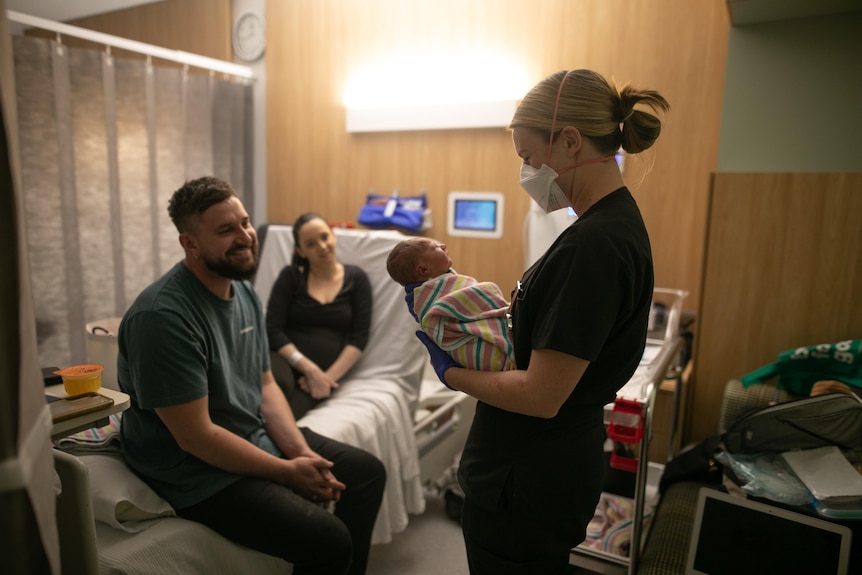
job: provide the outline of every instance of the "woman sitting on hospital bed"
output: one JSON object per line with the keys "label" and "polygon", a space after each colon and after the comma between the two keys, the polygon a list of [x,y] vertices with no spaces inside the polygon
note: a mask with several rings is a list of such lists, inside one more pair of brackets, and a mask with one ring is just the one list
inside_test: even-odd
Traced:
{"label": "woman sitting on hospital bed", "polygon": [[273,286],[266,310],[267,330],[271,353],[273,375],[285,394],[297,419],[331,395],[340,380],[360,357],[368,341],[371,318],[371,287],[366,273],[359,267],[338,263],[336,256],[336,237],[327,222],[317,214],[307,213],[299,217],[293,225],[294,252],[291,264],[282,269]]}

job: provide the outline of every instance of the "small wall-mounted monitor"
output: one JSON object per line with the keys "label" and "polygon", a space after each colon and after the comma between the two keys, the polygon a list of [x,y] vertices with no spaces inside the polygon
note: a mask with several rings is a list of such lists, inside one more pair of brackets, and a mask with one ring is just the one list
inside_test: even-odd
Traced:
{"label": "small wall-mounted monitor", "polygon": [[456,236],[497,239],[503,236],[504,198],[501,192],[492,192],[451,191],[448,198],[447,225],[447,233],[451,236]]}

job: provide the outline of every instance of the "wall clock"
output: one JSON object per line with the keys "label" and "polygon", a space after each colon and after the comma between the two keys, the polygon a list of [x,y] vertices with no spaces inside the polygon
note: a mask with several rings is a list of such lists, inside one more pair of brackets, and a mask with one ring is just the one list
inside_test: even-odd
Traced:
{"label": "wall clock", "polygon": [[234,23],[232,32],[233,48],[237,56],[244,61],[251,62],[257,60],[264,54],[266,42],[265,33],[265,22],[262,14],[255,11],[245,11],[238,16]]}

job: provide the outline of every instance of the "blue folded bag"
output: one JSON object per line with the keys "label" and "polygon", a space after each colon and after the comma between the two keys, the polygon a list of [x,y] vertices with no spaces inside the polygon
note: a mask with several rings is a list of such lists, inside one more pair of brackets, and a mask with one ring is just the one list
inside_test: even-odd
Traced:
{"label": "blue folded bag", "polygon": [[397,193],[390,196],[385,196],[369,193],[366,199],[366,204],[362,206],[358,218],[359,224],[375,229],[398,228],[412,232],[423,231],[429,227],[427,201],[425,195],[399,197]]}

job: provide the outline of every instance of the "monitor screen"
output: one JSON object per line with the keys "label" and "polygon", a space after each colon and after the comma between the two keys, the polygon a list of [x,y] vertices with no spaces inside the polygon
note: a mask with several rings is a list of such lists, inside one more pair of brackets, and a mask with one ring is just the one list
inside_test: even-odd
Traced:
{"label": "monitor screen", "polygon": [[450,192],[447,219],[447,232],[452,236],[459,236],[493,238],[502,237],[503,195],[497,192]]}
{"label": "monitor screen", "polygon": [[492,200],[481,200],[461,199],[455,201],[455,228],[461,230],[469,230],[492,231],[496,228],[496,202]]}

